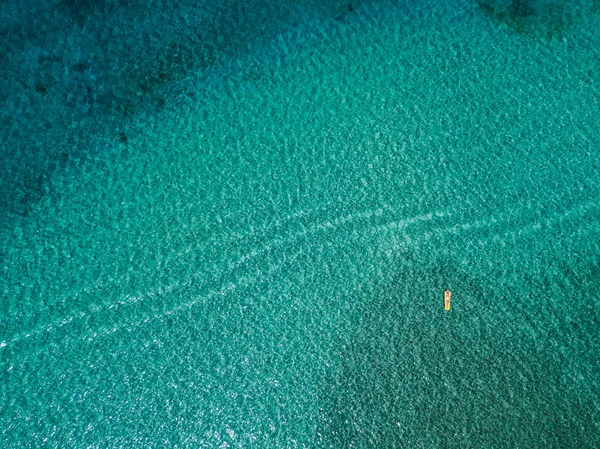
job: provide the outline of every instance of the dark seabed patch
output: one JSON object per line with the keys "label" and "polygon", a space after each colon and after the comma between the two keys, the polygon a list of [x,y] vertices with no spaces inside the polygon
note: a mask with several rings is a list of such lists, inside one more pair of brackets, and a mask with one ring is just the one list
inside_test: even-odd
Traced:
{"label": "dark seabed patch", "polygon": [[[598,392],[597,382],[586,390],[572,381],[580,369],[570,350],[592,352],[589,340],[576,350],[577,343],[569,329],[549,337],[550,322],[555,313],[549,313],[545,324],[528,320],[532,311],[527,312],[518,289],[511,285],[495,285],[494,279],[475,278],[457,268],[458,264],[451,260],[445,260],[427,268],[413,262],[400,265],[395,278],[380,289],[365,308],[355,337],[341,349],[341,375],[330,382],[325,389],[321,422],[317,430],[316,446],[333,448],[396,447],[458,448],[473,447],[596,447],[600,443],[594,394]],[[443,310],[443,289],[453,290],[453,304],[450,313]]]}
{"label": "dark seabed patch", "polygon": [[[261,39],[268,45],[274,37],[298,26],[311,17],[331,18],[350,9],[348,0],[336,0],[324,6],[319,1],[293,2],[226,2],[222,4],[206,4],[188,0],[152,4],[143,0],[61,0],[55,5],[30,0],[25,6],[14,0],[5,2],[0,12],[0,141],[0,155],[6,162],[0,171],[0,213],[14,219],[22,217],[51,190],[50,180],[56,176],[61,183],[67,167],[60,155],[66,153],[74,166],[80,160],[92,163],[103,154],[106,142],[119,141],[124,130],[135,125],[136,115],[146,110],[153,115],[163,110],[170,100],[168,86],[194,74],[221,67],[227,59],[250,51]],[[200,104],[206,103],[200,86],[196,94]],[[14,224],[12,219],[0,223],[0,227],[11,228]]]}
{"label": "dark seabed patch", "polygon": [[[567,30],[578,22],[586,12],[586,2],[566,2],[558,0],[475,0],[483,13],[489,17],[495,22],[505,24],[518,33],[525,36],[551,38],[562,36]],[[594,6],[590,5],[592,12]]]}

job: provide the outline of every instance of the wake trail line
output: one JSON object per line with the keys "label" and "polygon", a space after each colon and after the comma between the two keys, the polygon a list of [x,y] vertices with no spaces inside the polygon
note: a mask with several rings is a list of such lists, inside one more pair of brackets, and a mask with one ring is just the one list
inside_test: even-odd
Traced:
{"label": "wake trail line", "polygon": [[[394,210],[384,205],[380,208],[346,215],[317,223],[302,231],[296,232],[283,238],[274,238],[263,244],[258,249],[254,248],[228,265],[227,269],[214,277],[223,277],[261,256],[268,255],[275,249],[289,247],[299,239],[331,231],[362,220],[362,228],[366,227],[368,233],[396,233],[400,231],[405,237],[409,237],[411,246],[430,240],[434,236],[440,237],[451,234],[459,235],[465,232],[471,232],[505,223],[516,216],[515,212],[504,212],[490,218],[464,222],[431,230],[424,230],[413,236],[404,231],[412,225],[452,217],[452,212],[448,211],[430,212],[388,222],[382,225],[374,226],[370,225],[370,219],[382,216],[385,209]],[[125,295],[122,300],[103,307],[96,304],[88,307],[88,312],[80,312],[30,332],[24,332],[0,343],[0,349],[36,335],[66,326],[77,319],[82,319],[89,314],[95,314],[144,301],[148,298],[160,298],[176,290],[188,287],[204,273],[193,275],[182,282],[157,287],[139,295]],[[143,324],[197,305],[213,298],[223,297],[240,287],[247,288],[268,277],[266,274],[252,276],[241,274],[235,280],[222,283],[215,289],[209,285],[204,288],[210,292],[199,296],[193,300],[185,302],[155,316],[148,316],[136,322],[135,327]],[[578,218],[587,212],[598,208],[599,204],[595,201],[581,203],[565,212],[559,213],[545,220],[521,226],[516,230],[506,231],[503,235],[507,237],[522,237],[566,221]],[[94,333],[92,339],[115,332],[122,326],[117,323],[101,334]],[[498,241],[498,234],[483,241]],[[86,340],[86,337],[80,335],[79,340]],[[273,273],[271,265],[267,274]]]}
{"label": "wake trail line", "polygon": [[[358,221],[362,220],[363,225],[368,225],[370,219],[381,216],[384,210],[395,211],[385,204],[382,208],[346,215],[317,223],[302,231],[295,232],[283,238],[274,238],[256,248],[251,249],[245,255],[234,260],[224,261],[223,265],[227,265],[227,269],[219,273],[215,273],[214,277],[221,277],[231,274],[234,270],[249,264],[252,260],[269,254],[276,249],[288,247],[300,239],[309,237],[319,233],[331,231]],[[189,277],[184,281],[164,286],[156,287],[142,294],[122,296],[122,299],[107,305],[98,303],[88,306],[85,311],[79,311],[66,318],[62,318],[35,330],[23,332],[0,343],[0,349],[13,345],[22,340],[37,336],[45,332],[51,332],[92,315],[108,311],[115,311],[123,306],[133,305],[151,298],[159,298],[176,290],[181,290],[189,286],[204,275],[204,271]],[[450,216],[450,212],[437,212],[433,213],[421,214],[396,221],[398,228],[407,227],[415,223],[431,221],[436,218]],[[218,290],[223,290],[222,285]],[[244,278],[243,274],[238,278]],[[229,282],[223,285],[232,284]]]}

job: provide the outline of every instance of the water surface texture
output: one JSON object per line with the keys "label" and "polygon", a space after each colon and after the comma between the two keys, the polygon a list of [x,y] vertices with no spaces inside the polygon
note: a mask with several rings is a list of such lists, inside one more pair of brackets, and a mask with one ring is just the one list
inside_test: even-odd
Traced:
{"label": "water surface texture", "polygon": [[[0,447],[363,448],[595,448],[600,446],[600,7],[598,0],[337,1],[219,2],[165,1],[6,0],[0,3],[0,131],[2,138],[0,253]],[[452,311],[443,310],[443,290],[452,290]]]}

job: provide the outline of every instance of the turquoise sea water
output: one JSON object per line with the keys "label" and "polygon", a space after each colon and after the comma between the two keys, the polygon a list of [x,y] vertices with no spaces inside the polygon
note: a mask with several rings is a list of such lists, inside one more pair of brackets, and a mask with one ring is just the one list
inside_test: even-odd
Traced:
{"label": "turquoise sea water", "polygon": [[[555,0],[413,2],[310,3],[186,4],[64,1],[51,14],[30,2],[23,9],[0,4],[4,18],[2,152],[7,155],[2,177],[0,353],[0,447],[481,448],[600,448],[600,48],[600,5],[594,0],[564,4]],[[452,290],[452,311],[443,311],[443,290]]]}

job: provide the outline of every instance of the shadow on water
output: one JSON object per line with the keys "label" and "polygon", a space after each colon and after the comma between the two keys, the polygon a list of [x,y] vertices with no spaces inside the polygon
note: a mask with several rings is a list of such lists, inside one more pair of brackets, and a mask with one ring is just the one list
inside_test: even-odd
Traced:
{"label": "shadow on water", "polygon": [[[494,285],[494,279],[478,278],[457,269],[452,260],[443,260],[430,267],[407,263],[400,266],[394,279],[382,286],[365,307],[355,335],[340,351],[341,368],[337,377],[330,380],[325,389],[315,446],[331,448],[421,447],[425,448],[528,447],[595,447],[600,437],[592,416],[597,404],[570,391],[569,382],[565,380],[565,359],[550,342],[531,334],[514,299],[519,294],[509,285]],[[451,312],[443,311],[443,289],[453,290],[453,303]]]}

